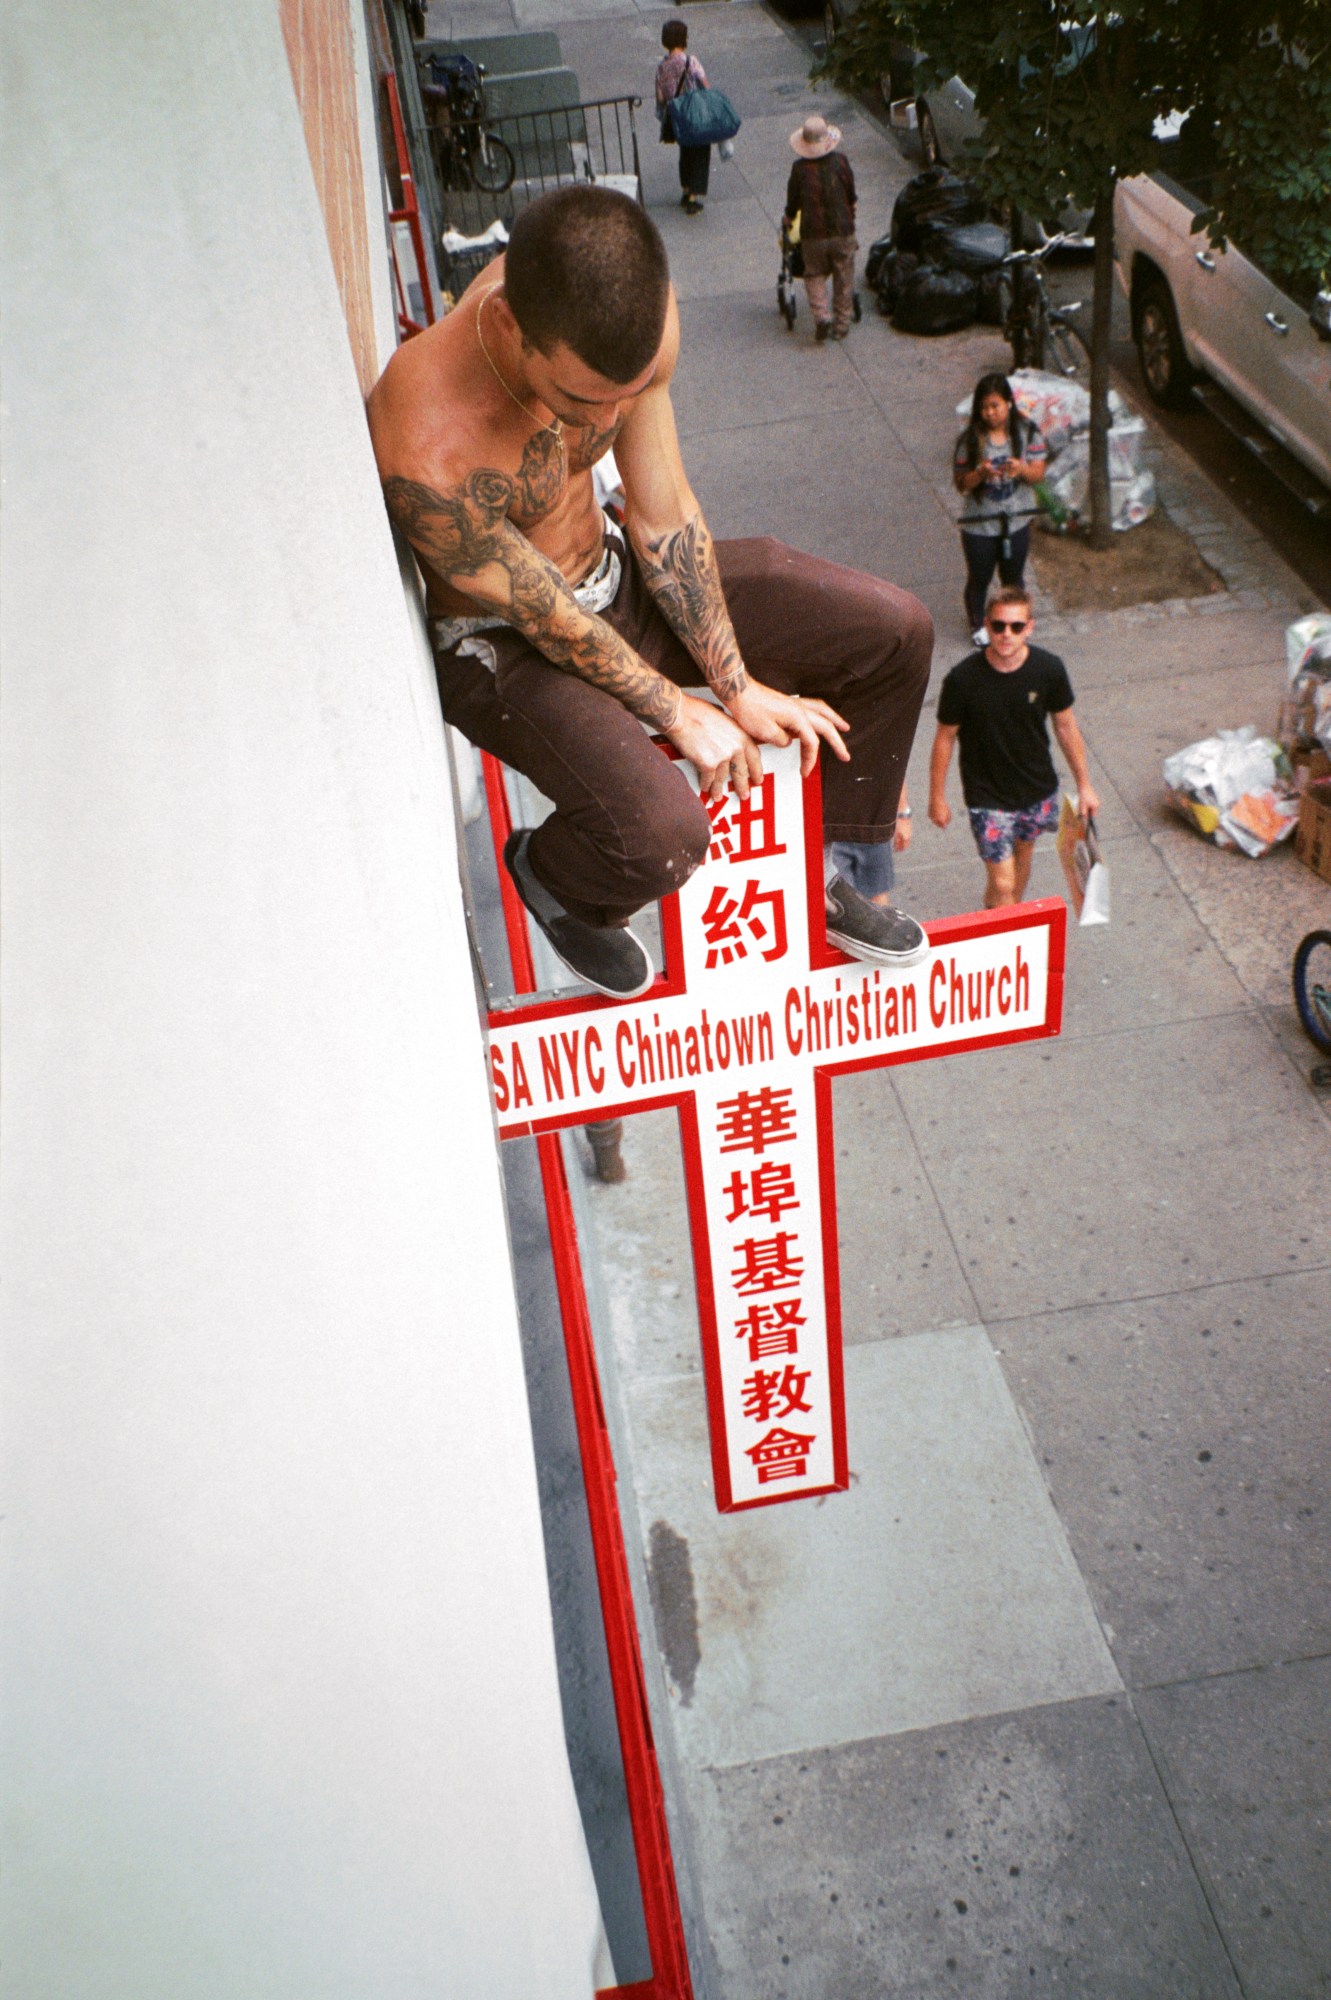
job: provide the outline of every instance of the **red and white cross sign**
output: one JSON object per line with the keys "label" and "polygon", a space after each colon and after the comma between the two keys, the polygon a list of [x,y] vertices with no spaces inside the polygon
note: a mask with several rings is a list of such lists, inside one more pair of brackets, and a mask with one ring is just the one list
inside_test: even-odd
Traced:
{"label": "red and white cross sign", "polygon": [[931,955],[905,972],[873,968],[843,957],[825,938],[820,791],[816,772],[802,783],[797,746],[763,749],[764,781],[742,802],[734,793],[708,806],[713,836],[708,857],[678,895],[661,904],[666,972],[643,998],[626,1003],[583,995],[498,1008],[488,1017],[491,1084],[500,1137],[507,1138],[673,1105],[680,1117],[718,1507],[730,1511],[846,1489],[848,1476],[842,1373],[830,1080],[852,1071],[1056,1035],[1061,1023],[1065,905],[1054,899],[930,923]]}

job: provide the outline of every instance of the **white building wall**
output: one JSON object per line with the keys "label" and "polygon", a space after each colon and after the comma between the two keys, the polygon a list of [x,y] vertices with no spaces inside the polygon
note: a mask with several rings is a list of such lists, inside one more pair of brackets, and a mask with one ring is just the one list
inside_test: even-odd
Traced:
{"label": "white building wall", "polygon": [[20,2000],[586,2000],[597,1916],[563,1744],[509,1262],[434,691],[385,522],[272,0],[49,5],[13,0],[6,13],[3,652],[6,1729],[5,1991]]}

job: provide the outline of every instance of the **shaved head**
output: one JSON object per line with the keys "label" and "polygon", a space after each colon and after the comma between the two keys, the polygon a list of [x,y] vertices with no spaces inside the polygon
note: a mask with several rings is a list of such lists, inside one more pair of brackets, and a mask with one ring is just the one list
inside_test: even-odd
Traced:
{"label": "shaved head", "polygon": [[505,254],[504,294],[523,337],[547,357],[561,341],[588,366],[611,383],[627,383],[639,377],[655,358],[663,336],[669,293],[668,261],[660,233],[639,203],[612,190],[572,183],[539,198],[518,213]]}

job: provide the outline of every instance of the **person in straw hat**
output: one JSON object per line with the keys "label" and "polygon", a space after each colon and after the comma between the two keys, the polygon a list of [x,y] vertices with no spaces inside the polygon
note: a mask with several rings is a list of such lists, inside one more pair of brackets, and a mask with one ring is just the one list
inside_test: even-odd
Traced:
{"label": "person in straw hat", "polygon": [[[856,189],[852,169],[846,156],[840,151],[841,131],[819,114],[813,114],[790,137],[790,145],[798,157],[789,177],[785,214],[787,227],[798,221],[805,280],[817,340],[845,339],[851,323],[854,287]],[[828,311],[827,278],[832,279],[832,308]]]}

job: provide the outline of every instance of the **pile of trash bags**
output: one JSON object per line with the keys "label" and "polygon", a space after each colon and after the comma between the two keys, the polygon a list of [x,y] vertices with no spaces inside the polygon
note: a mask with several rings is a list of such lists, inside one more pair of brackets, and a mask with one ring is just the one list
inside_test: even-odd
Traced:
{"label": "pile of trash bags", "polygon": [[1281,708],[1278,741],[1258,733],[1252,726],[1217,733],[1165,759],[1163,770],[1167,796],[1198,830],[1219,846],[1236,848],[1249,856],[1263,855],[1297,829],[1304,792],[1331,764],[1331,613],[1318,612],[1299,618],[1285,628],[1288,691]]}
{"label": "pile of trash bags", "polygon": [[[1061,376],[1037,370],[1015,370],[1009,378],[1019,410],[1042,432],[1049,450],[1049,467],[1039,495],[1054,515],[1083,519],[1089,510],[1090,401],[1086,388]],[[1154,474],[1140,462],[1148,430],[1143,418],[1131,411],[1119,393],[1111,388],[1109,450],[1112,526],[1119,531],[1138,524],[1155,510],[1156,497]],[[970,420],[970,399],[955,406],[959,426]]]}
{"label": "pile of trash bags", "polygon": [[1002,326],[1010,304],[1010,281],[1001,264],[1011,248],[1008,231],[987,219],[987,209],[972,181],[940,165],[915,176],[902,191],[894,206],[890,234],[871,245],[866,264],[866,282],[874,290],[879,308],[901,332],[936,334],[958,330],[975,322]]}
{"label": "pile of trash bags", "polygon": [[[1008,231],[991,221],[975,183],[941,165],[914,176],[901,191],[894,206],[890,233],[870,246],[864,274],[880,308],[899,331],[930,335],[960,330],[977,322],[1002,327],[1010,308],[1011,284],[1003,263],[1011,248]],[[1086,389],[1073,380],[1036,370],[1021,370],[1009,375],[1020,409],[1041,429],[1050,450],[1050,468],[1039,494],[1055,521],[1084,518],[1089,511],[1090,399]],[[1145,521],[1157,504],[1154,475],[1141,461],[1147,425],[1111,390],[1109,449],[1112,527],[1121,531]],[[970,416],[969,400],[956,409],[960,424]]]}
{"label": "pile of trash bags", "polygon": [[1262,855],[1294,832],[1299,812],[1299,800],[1288,758],[1276,740],[1259,735],[1251,725],[1201,740],[1165,760],[1163,770],[1168,798],[1200,832],[1220,847],[1234,848],[1254,858]]}

